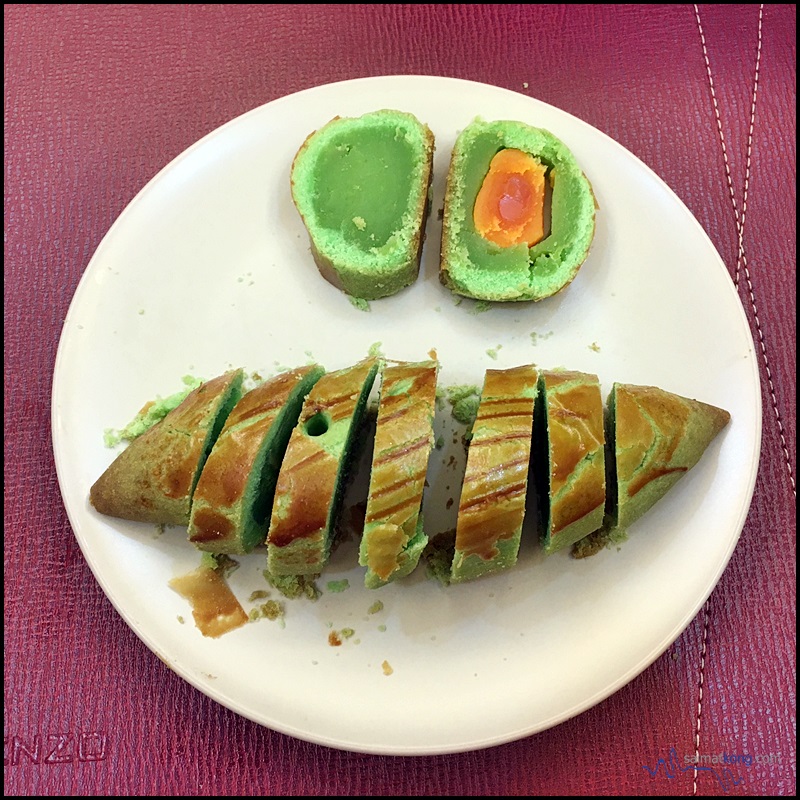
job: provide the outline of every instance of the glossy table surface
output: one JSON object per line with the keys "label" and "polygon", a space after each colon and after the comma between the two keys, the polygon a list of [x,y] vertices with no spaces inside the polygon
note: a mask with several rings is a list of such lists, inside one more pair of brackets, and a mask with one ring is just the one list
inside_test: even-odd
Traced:
{"label": "glossy table surface", "polygon": [[[536,794],[794,794],[796,783],[795,657],[796,211],[796,19],[794,6],[300,5],[261,6],[13,5],[5,7],[5,794],[531,795]],[[662,657],[616,694],[572,720],[528,738],[475,752],[425,757],[372,756],[325,748],[260,727],[208,699],[168,669],[128,628],[97,585],[72,534],[57,484],[50,431],[50,397],[56,349],[73,292],[96,247],[125,206],[158,171],[203,135],[250,109],[299,90],[349,78],[406,74],[449,76],[491,84],[538,98],[595,126],[638,156],[677,193],[705,229],[730,271],[747,316],[758,352],[763,406],[762,456],[751,509],[734,556],[703,610]],[[739,756],[713,770],[687,768],[686,753]]]}

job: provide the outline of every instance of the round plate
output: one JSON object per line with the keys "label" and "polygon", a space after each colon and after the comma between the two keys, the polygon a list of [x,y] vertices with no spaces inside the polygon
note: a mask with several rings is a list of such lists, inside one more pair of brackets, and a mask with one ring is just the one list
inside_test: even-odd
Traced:
{"label": "round plate", "polygon": [[[599,131],[558,109],[508,90],[454,79],[408,76],[372,78],[322,86],[271,102],[226,124],[185,151],[147,185],[108,232],[80,282],[63,329],[53,383],[52,424],[58,478],[68,514],[83,553],[107,596],[146,645],[190,683],[227,707],[272,729],[329,746],[381,754],[435,754],[481,748],[526,736],[568,719],[619,689],[659,656],[690,622],[716,584],[737,542],[752,496],[759,454],[761,413],[757,360],[745,314],[723,263],[697,221],[671,190],[633,155]],[[733,419],[693,470],[632,529],[628,543],[580,562],[565,552],[543,558],[530,513],[517,567],[502,574],[444,589],[420,568],[408,579],[375,591],[365,590],[353,540],[338,547],[319,583],[321,599],[286,601],[285,624],[262,620],[212,640],[193,627],[187,602],[168,587],[168,580],[197,566],[198,556],[179,527],[160,534],[154,527],[101,517],[88,505],[89,488],[117,453],[103,446],[103,428],[123,426],[148,399],[178,390],[184,373],[210,378],[235,365],[265,375],[315,359],[331,370],[349,366],[377,345],[389,358],[419,360],[435,347],[442,365],[440,384],[482,384],[484,370],[528,363],[597,373],[606,393],[614,381],[653,385],[726,408]],[[520,120],[549,130],[567,142],[592,183],[599,206],[593,249],[573,284],[541,303],[485,307],[453,296],[436,279],[444,178],[456,134],[473,118]],[[353,116],[380,108],[407,110],[429,125],[436,137],[433,202],[420,278],[412,287],[361,310],[319,276],[310,254],[308,240],[289,193],[291,159],[307,135],[337,115]],[[454,526],[464,459],[447,406],[436,419],[446,445],[433,453],[425,505],[429,533]],[[230,586],[248,611],[251,591],[265,588],[263,551],[242,558]],[[330,631],[354,629],[339,648],[328,645]],[[327,581],[349,580],[347,591],[327,591]]]}

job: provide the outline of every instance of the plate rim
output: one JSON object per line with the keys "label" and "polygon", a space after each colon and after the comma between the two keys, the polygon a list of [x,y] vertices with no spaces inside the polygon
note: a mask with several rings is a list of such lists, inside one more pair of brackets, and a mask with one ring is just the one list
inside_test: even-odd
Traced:
{"label": "plate rim", "polygon": [[210,684],[202,681],[180,662],[167,664],[181,678],[215,702],[261,726],[304,741],[336,749],[367,754],[409,756],[453,754],[480,750],[523,739],[556,726],[583,713],[619,691],[656,661],[692,622],[717,586],[737,546],[751,506],[760,464],[763,427],[763,403],[759,362],[752,331],[744,306],[722,257],[705,230],[686,204],[659,175],[637,156],[603,131],[569,112],[532,96],[497,85],[447,76],[395,74],[355,78],[316,85],[270,100],[236,116],[205,134],[168,162],[150,178],[125,206],[102,237],[86,265],[76,286],[62,325],[52,374],[50,420],[51,441],[59,489],[69,522],[82,554],[103,593],[136,636],[158,658],[160,649],[150,634],[135,623],[103,576],[102,571],[80,535],[81,524],[66,501],[64,486],[65,464],[59,448],[59,404],[63,367],[71,343],[65,335],[70,318],[78,307],[91,277],[93,264],[100,262],[105,251],[133,209],[142,203],[154,185],[211,139],[223,136],[225,131],[270,107],[276,107],[319,92],[395,81],[408,82],[451,83],[509,94],[545,106],[604,139],[634,161],[681,207],[710,247],[733,295],[752,352],[754,403],[754,445],[746,492],[730,543],[702,594],[652,651],[602,690],[559,713],[524,729],[456,745],[385,747],[333,739],[275,721],[266,722]]}

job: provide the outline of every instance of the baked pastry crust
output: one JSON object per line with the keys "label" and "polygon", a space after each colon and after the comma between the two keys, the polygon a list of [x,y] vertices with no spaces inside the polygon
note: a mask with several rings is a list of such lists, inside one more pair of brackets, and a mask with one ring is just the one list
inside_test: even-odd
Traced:
{"label": "baked pastry crust", "polygon": [[275,575],[307,575],[320,573],[329,556],[350,453],[379,364],[376,358],[368,358],[351,367],[324,375],[315,385],[306,399],[297,424],[292,433],[278,477],[267,539],[269,572]]}
{"label": "baked pastry crust", "polygon": [[505,370],[487,370],[485,377],[478,413],[473,425],[459,507],[454,552],[450,578],[452,583],[468,580],[512,566],[517,559],[525,510],[538,374],[534,366],[521,366]]}
{"label": "baked pastry crust", "polygon": [[289,433],[296,423],[305,396],[323,372],[321,367],[310,365],[282,373],[246,393],[232,410],[209,456],[194,493],[189,529],[189,540],[200,549],[216,553],[246,553],[264,541],[278,471],[287,445]]}
{"label": "baked pastry crust", "polygon": [[386,366],[383,371],[364,531],[360,545],[359,562],[366,567],[365,584],[368,588],[376,588],[410,573],[416,566],[428,539],[423,530],[420,512],[429,457],[434,444],[433,422],[435,410],[438,362],[428,361],[419,363],[399,363]]}
{"label": "baked pastry crust", "polygon": [[93,485],[90,491],[90,502],[99,513],[129,520],[162,524],[188,525],[192,498],[198,478],[215,439],[225,419],[241,393],[242,370],[233,370],[203,384],[193,391],[158,423],[128,445]]}
{"label": "baked pastry crust", "polygon": [[604,415],[603,403],[598,376],[574,371],[544,371],[539,380],[544,413],[542,420],[547,436],[546,496],[543,491],[544,550],[549,553],[571,545],[599,528],[603,522],[606,498]]}

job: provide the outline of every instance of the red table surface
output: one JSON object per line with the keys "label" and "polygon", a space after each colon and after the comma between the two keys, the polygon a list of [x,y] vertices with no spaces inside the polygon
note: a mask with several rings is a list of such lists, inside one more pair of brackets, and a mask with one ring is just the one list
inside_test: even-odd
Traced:
{"label": "red table surface", "polygon": [[[795,475],[796,385],[795,6],[771,6],[364,5],[83,5],[5,6],[5,794],[531,795],[536,794],[793,794],[795,790]],[[736,552],[704,609],[666,653],[621,691],[573,720],[520,741],[472,753],[427,757],[381,757],[327,749],[262,728],[215,703],[170,671],[130,630],[106,599],[80,553],[58,491],[50,432],[50,398],[54,359],[63,320],[82,272],[113,221],[154,174],[196,140],[237,115],[289,93],[341,79],[390,74],[429,74],[469,79],[515,90],[562,108],[605,132],[643,160],[675,190],[708,233],[736,281],[758,350],[763,398],[763,449],[753,502]],[[725,774],[663,769],[673,748],[682,766],[684,753],[752,755]]]}

